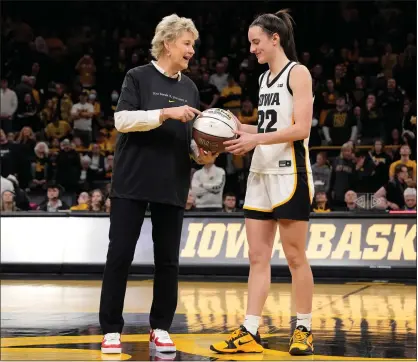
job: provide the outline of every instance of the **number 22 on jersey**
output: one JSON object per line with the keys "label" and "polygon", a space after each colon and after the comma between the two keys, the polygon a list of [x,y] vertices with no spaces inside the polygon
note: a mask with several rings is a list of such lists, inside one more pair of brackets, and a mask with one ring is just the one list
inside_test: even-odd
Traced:
{"label": "number 22 on jersey", "polygon": [[258,133],[265,133],[277,131],[277,126],[276,128],[277,120],[277,113],[274,109],[270,109],[265,111],[263,110],[259,110],[258,113],[258,126],[257,124]]}

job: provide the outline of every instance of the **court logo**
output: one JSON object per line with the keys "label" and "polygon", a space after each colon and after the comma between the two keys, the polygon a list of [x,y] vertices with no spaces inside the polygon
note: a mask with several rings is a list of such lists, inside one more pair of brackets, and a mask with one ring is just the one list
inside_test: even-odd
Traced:
{"label": "court logo", "polygon": [[354,202],[358,208],[364,209],[368,210],[377,208],[384,203],[384,199],[375,197],[374,194],[364,193],[366,194],[361,194],[356,198]]}

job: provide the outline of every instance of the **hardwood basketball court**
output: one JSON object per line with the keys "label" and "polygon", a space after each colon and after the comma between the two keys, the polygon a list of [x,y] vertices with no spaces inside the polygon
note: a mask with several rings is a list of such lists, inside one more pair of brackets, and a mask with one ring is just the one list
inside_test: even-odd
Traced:
{"label": "hardwood basketball court", "polygon": [[272,283],[270,295],[265,305],[260,332],[267,346],[263,355],[218,355],[209,350],[209,344],[226,338],[227,334],[242,323],[245,314],[247,289],[245,282],[180,282],[178,306],[171,333],[179,351],[174,355],[150,355],[148,347],[148,316],[152,295],[152,280],[129,281],[125,304],[125,328],[122,336],[123,355],[102,355],[100,351],[101,335],[98,319],[101,280],[3,280],[1,286],[1,360],[8,360],[212,360],[256,361],[267,360],[328,360],[417,359],[416,344],[416,285],[373,283],[316,284],[313,304],[313,329],[316,355],[312,357],[292,357],[287,352],[290,331],[295,313],[291,308],[291,285],[286,283]]}

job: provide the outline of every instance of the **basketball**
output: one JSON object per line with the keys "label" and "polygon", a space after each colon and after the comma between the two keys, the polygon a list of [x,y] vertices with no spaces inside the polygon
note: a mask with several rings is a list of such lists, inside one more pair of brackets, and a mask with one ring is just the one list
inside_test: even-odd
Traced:
{"label": "basketball", "polygon": [[213,108],[204,111],[195,119],[193,127],[193,137],[197,145],[204,150],[214,153],[221,153],[225,151],[225,147],[223,142],[236,138],[236,134],[233,132],[237,130],[237,123],[230,113],[222,109],[217,108]]}

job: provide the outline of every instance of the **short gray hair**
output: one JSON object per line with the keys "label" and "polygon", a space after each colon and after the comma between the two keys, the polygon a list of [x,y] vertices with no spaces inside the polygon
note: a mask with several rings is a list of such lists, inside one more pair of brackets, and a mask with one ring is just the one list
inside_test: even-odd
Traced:
{"label": "short gray hair", "polygon": [[155,32],[154,36],[151,43],[152,46],[151,51],[152,56],[156,59],[160,57],[163,52],[164,48],[164,41],[169,41],[167,42],[173,41],[181,35],[185,31],[192,33],[195,39],[195,40],[199,37],[199,33],[191,19],[172,14],[163,18],[157,26]]}
{"label": "short gray hair", "polygon": [[413,188],[406,188],[404,192],[404,196],[406,197],[407,196],[415,196],[415,198],[417,194],[417,190]]}

